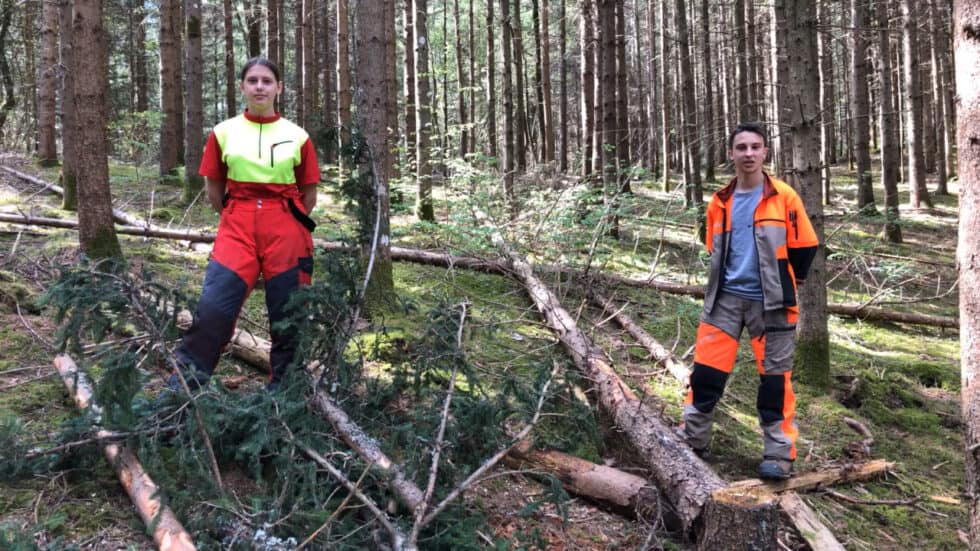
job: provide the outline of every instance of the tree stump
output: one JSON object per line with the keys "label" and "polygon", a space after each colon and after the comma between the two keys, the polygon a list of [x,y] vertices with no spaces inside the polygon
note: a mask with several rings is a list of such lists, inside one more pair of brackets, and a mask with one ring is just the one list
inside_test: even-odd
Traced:
{"label": "tree stump", "polygon": [[778,498],[770,491],[764,487],[748,488],[737,488],[727,487],[714,491],[705,506],[702,518],[703,525],[698,542],[698,550],[703,551],[770,551],[776,539],[776,531],[779,520]]}

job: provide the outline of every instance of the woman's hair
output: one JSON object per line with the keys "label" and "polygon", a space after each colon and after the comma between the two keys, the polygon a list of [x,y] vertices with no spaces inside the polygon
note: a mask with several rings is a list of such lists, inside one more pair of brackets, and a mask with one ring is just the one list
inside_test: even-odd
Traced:
{"label": "woman's hair", "polygon": [[249,59],[242,68],[240,74],[240,80],[244,81],[247,73],[251,68],[258,65],[270,69],[273,73],[277,82],[282,81],[279,67],[273,62],[267,58],[258,56]]}

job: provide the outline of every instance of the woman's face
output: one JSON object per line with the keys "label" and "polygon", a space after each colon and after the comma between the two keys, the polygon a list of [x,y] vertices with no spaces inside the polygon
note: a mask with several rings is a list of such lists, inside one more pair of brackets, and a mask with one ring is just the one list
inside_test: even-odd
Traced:
{"label": "woman's face", "polygon": [[240,89],[245,99],[249,112],[255,115],[261,116],[273,114],[275,98],[282,92],[283,87],[282,82],[278,81],[270,68],[260,65],[254,65],[246,72],[245,77],[240,83]]}

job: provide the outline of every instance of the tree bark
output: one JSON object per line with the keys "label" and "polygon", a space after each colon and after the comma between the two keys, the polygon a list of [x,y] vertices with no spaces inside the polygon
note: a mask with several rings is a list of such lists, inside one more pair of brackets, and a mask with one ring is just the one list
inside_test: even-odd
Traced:
{"label": "tree bark", "polygon": [[427,29],[427,0],[413,0],[414,15],[415,79],[415,97],[416,101],[415,124],[417,135],[416,157],[417,161],[417,193],[415,211],[417,218],[422,221],[434,222],[435,218],[432,194],[432,182],[433,170],[431,161],[432,117],[433,98],[429,81],[431,77],[429,67],[429,37]]}
{"label": "tree bark", "polygon": [[919,74],[918,45],[918,34],[917,30],[918,14],[914,7],[919,5],[911,0],[901,0],[903,34],[903,57],[905,113],[905,122],[908,164],[906,178],[910,191],[910,207],[917,209],[924,205],[930,208],[933,206],[927,189],[925,179],[922,116],[922,95]]}
{"label": "tree bark", "polygon": [[704,525],[698,539],[698,551],[731,550],[763,550],[776,548],[776,529],[779,523],[778,499],[769,491],[734,491],[727,488],[720,488],[712,493],[704,508]]}
{"label": "tree bark", "polygon": [[563,174],[568,171],[569,127],[567,83],[568,63],[566,56],[566,4],[564,0],[559,0],[559,56],[560,60],[559,71],[559,124],[558,137],[559,141],[558,152],[559,172]]}
{"label": "tree bark", "polygon": [[660,10],[659,24],[660,30],[659,36],[660,76],[661,101],[660,106],[661,151],[662,169],[662,191],[667,192],[671,191],[670,172],[671,146],[670,142],[671,130],[669,103],[666,98],[670,97],[670,79],[670,40],[668,40],[668,0],[659,0]]}
{"label": "tree bark", "polygon": [[106,137],[107,62],[102,14],[102,3],[94,0],[75,0],[73,19],[74,57],[74,73],[86,77],[77,79],[74,86],[74,104],[87,107],[78,111],[76,135],[78,142],[78,157],[79,243],[83,251],[92,258],[123,257],[120,245],[114,230],[108,168],[108,151]]}
{"label": "tree bark", "polygon": [[813,551],[845,551],[845,549],[829,530],[816,513],[795,493],[788,493],[780,496],[780,508],[792,521],[797,530]]}
{"label": "tree bark", "polygon": [[54,0],[48,0],[41,3],[42,7],[42,22],[40,36],[40,64],[38,68],[38,119],[37,123],[38,133],[38,139],[37,160],[43,166],[54,166],[58,164],[55,124],[56,112],[57,67],[58,49],[57,45],[58,29],[58,3]]}
{"label": "tree bark", "polygon": [[305,0],[294,0],[294,20],[293,24],[294,38],[293,44],[294,50],[294,68],[293,95],[295,99],[295,122],[304,127],[306,118],[306,85],[304,76],[305,70],[304,58],[305,54],[304,37],[304,27],[303,23],[305,19],[304,6]]}
{"label": "tree bark", "polygon": [[[226,114],[228,118],[237,115],[237,108],[236,103],[237,95],[234,46],[232,18],[232,4],[231,0],[223,0],[224,49],[225,57],[225,92]],[[270,14],[270,38],[272,35],[271,13]],[[269,58],[275,62],[274,56]]]}
{"label": "tree bark", "polygon": [[302,0],[303,16],[301,23],[303,38],[303,62],[302,66],[303,84],[303,109],[304,117],[296,121],[307,129],[312,128],[316,111],[320,108],[319,101],[317,59],[314,54],[315,50],[316,36],[314,25],[314,0]]}
{"label": "tree bark", "polygon": [[[126,447],[120,443],[107,440],[103,446],[103,452],[138,512],[143,522],[151,532],[157,548],[163,551],[190,551],[196,549],[191,538],[169,507],[165,505],[160,495],[161,490],[144,470],[137,457]],[[99,406],[93,402],[93,390],[84,373],[80,372],[72,359],[66,355],[59,355],[54,359],[53,363],[73,400],[80,410],[88,410],[99,411]],[[110,436],[111,432],[103,429],[96,432],[98,437]]]}
{"label": "tree bark", "polygon": [[[789,130],[793,136],[793,163],[790,181],[799,193],[820,243],[824,243],[824,226],[822,196],[820,188],[820,135],[816,124],[819,120],[819,85],[816,37],[817,33],[816,16],[813,4],[807,0],[785,0],[785,11],[787,26],[787,58],[790,74],[787,106],[792,106],[791,110],[782,112],[789,117],[780,121],[781,127]],[[830,384],[829,342],[825,256],[822,248],[817,252],[806,281],[799,284],[798,295],[800,315],[797,327],[797,344],[793,366],[797,375],[818,388],[827,389]]]}
{"label": "tree bark", "polygon": [[62,108],[62,156],[61,181],[64,191],[62,195],[62,209],[69,211],[76,211],[78,202],[77,197],[77,149],[76,145],[77,119],[77,113],[74,101],[74,83],[75,79],[73,55],[72,19],[73,13],[72,0],[61,0],[59,7],[60,49],[60,62],[63,68],[60,89]]}
{"label": "tree bark", "polygon": [[864,33],[869,26],[866,0],[850,0],[850,14],[854,29],[850,34],[851,40],[850,99],[853,140],[853,154],[856,161],[857,175],[857,210],[870,214],[876,212],[872,183],[869,128],[870,114],[867,78],[868,74],[867,43]]}
{"label": "tree bark", "polygon": [[[340,150],[344,150],[349,146],[351,125],[351,80],[349,41],[350,26],[349,9],[349,0],[337,0],[337,65],[337,102],[338,116],[337,121]],[[340,172],[342,181],[353,167],[347,166],[349,162],[341,154],[340,163]]]}
{"label": "tree bark", "polygon": [[587,179],[592,178],[595,168],[592,162],[595,152],[596,145],[594,139],[596,122],[594,118],[595,108],[595,53],[596,45],[594,33],[592,0],[583,0],[579,2],[580,14],[581,87],[582,91],[581,104],[581,134],[583,142],[582,153],[582,178]]}
{"label": "tree bark", "polygon": [[509,203],[512,215],[516,214],[516,198],[513,187],[515,163],[515,122],[512,83],[512,32],[510,16],[510,0],[500,0],[502,36],[502,55],[503,67],[501,92],[504,110],[504,150],[502,167],[503,171],[503,183],[505,200]]}
{"label": "tree bark", "polygon": [[977,62],[980,57],[980,5],[970,0],[954,0],[953,17],[956,88],[958,173],[960,178],[960,215],[957,254],[960,290],[961,392],[961,407],[964,429],[966,491],[969,507],[970,550],[980,550],[980,380],[977,376],[980,363],[980,347],[976,344],[980,335],[980,66]]}
{"label": "tree bark", "polygon": [[455,55],[455,65],[457,85],[457,113],[460,130],[459,151],[460,157],[465,158],[468,152],[469,138],[469,132],[467,116],[465,89],[469,87],[467,81],[463,60],[464,54],[462,46],[462,34],[459,4],[459,0],[453,0],[454,35]]}
{"label": "tree bark", "polygon": [[615,34],[616,116],[616,131],[614,135],[616,144],[617,190],[621,193],[631,193],[630,180],[630,168],[631,164],[629,107],[628,94],[629,90],[628,81],[629,66],[626,51],[626,44],[625,9],[623,1],[616,1],[614,5]]}
{"label": "tree bark", "polygon": [[[172,174],[178,163],[178,142],[182,140],[182,134],[178,132],[182,115],[178,99],[181,94],[180,79],[178,72],[178,48],[175,36],[180,33],[179,4],[178,0],[161,0],[160,11],[159,45],[160,51],[160,99],[163,116],[160,133],[159,174],[165,176]],[[76,35],[76,43],[79,49],[83,46]]]}
{"label": "tree bark", "polygon": [[[268,0],[266,5],[267,15],[266,56],[277,65],[281,63],[279,52],[281,47],[279,39],[280,28],[281,28],[279,15],[280,9],[280,0]],[[231,67],[234,71],[234,60]],[[230,115],[237,111],[229,111]]]}
{"label": "tree bark", "polygon": [[898,130],[899,121],[893,99],[893,88],[888,9],[887,3],[879,0],[876,4],[876,16],[878,28],[878,77],[880,85],[879,104],[881,183],[884,195],[885,213],[885,223],[883,229],[883,237],[890,243],[902,243],[902,233],[899,221],[899,199],[898,190],[899,168],[901,163]]}
{"label": "tree bark", "polygon": [[942,30],[947,24],[942,16],[942,10],[939,0],[930,0],[929,5],[929,49],[931,65],[931,95],[933,102],[935,115],[930,129],[935,144],[934,157],[934,163],[936,168],[937,184],[935,194],[940,195],[947,195],[947,169],[945,153],[946,129],[946,117],[944,111],[944,99],[945,91],[943,87],[945,66],[942,53],[945,49],[944,34]]}
{"label": "tree bark", "polygon": [[703,126],[705,138],[705,156],[706,162],[704,178],[707,182],[715,181],[715,172],[716,142],[719,135],[716,131],[715,114],[713,110],[714,103],[713,84],[716,80],[713,76],[711,38],[711,20],[710,15],[709,0],[701,0],[700,10],[701,16],[702,56],[702,65],[703,71],[706,76],[704,86],[705,93],[703,98],[704,114],[704,121]]}
{"label": "tree bark", "polygon": [[749,78],[748,74],[746,30],[745,0],[734,0],[734,6],[733,10],[734,22],[733,26],[735,33],[734,37],[735,55],[737,60],[736,69],[736,85],[739,122],[748,122],[754,120],[749,97]]}
{"label": "tree bark", "polygon": [[357,2],[356,48],[358,59],[358,126],[369,149],[370,160],[361,167],[361,183],[369,188],[360,193],[371,203],[361,205],[360,209],[368,209],[372,216],[362,218],[378,224],[377,239],[374,239],[373,227],[362,227],[359,233],[368,238],[360,243],[361,256],[367,266],[369,257],[374,256],[373,267],[365,296],[365,307],[368,312],[381,312],[394,302],[395,296],[390,248],[389,186],[392,162],[388,141],[388,102],[394,99],[388,88],[388,58],[385,23],[385,2]]}
{"label": "tree bark", "polygon": [[183,187],[183,199],[186,204],[191,203],[203,189],[203,178],[198,173],[203,153],[203,94],[202,85],[204,77],[203,73],[201,0],[185,0],[185,10],[186,43],[184,52],[186,57],[184,67],[186,73],[184,79],[186,108],[184,130],[185,170],[185,179]]}
{"label": "tree bark", "polygon": [[543,153],[545,162],[553,162],[555,158],[555,142],[554,121],[552,99],[552,91],[550,41],[550,27],[549,0],[542,0],[540,13],[541,21],[541,27],[539,33],[541,45],[541,61],[544,121],[542,137],[543,145]]}
{"label": "tree bark", "polygon": [[[136,111],[141,113],[149,110],[149,100],[150,94],[146,58],[146,20],[147,14],[146,9],[142,2],[135,1],[134,16],[136,24],[135,35],[135,71],[133,76],[136,88]],[[69,67],[63,62],[63,66]]]}
{"label": "tree bark", "polygon": [[527,134],[529,129],[527,109],[528,102],[525,101],[526,86],[522,26],[520,4],[521,0],[513,0],[512,12],[507,19],[513,43],[512,53],[513,69],[513,82],[514,112],[513,116],[514,126],[513,169],[522,173],[526,172],[527,166],[527,155],[530,145]]}
{"label": "tree bark", "polygon": [[685,203],[688,208],[701,206],[703,202],[703,195],[701,179],[701,158],[697,127],[697,99],[695,95],[696,90],[693,67],[691,61],[686,4],[685,0],[675,0],[675,22],[680,60],[680,69],[683,79],[681,86],[683,96],[684,112],[684,127],[683,131],[686,157],[684,178],[685,192]]}

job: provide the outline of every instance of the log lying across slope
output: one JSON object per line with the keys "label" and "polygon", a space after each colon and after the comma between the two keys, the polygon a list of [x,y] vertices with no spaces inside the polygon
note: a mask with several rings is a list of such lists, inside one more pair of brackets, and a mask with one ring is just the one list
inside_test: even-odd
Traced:
{"label": "log lying across slope", "polygon": [[[103,448],[104,454],[139,513],[145,525],[150,529],[158,549],[162,551],[188,551],[196,549],[190,537],[170,508],[163,505],[160,499],[159,488],[144,470],[135,455],[122,444],[106,439]],[[92,405],[92,389],[84,374],[78,370],[73,360],[68,355],[60,355],[54,359],[54,364],[76,405],[80,409],[84,410]],[[111,436],[110,431],[100,430],[96,436]]]}
{"label": "log lying across slope", "polygon": [[[556,296],[535,276],[531,267],[510,248],[497,231],[492,231],[492,241],[509,261],[515,277],[519,278],[549,326],[557,335],[577,367],[592,384],[591,390],[595,400],[639,457],[644,459],[658,486],[673,506],[685,530],[691,532],[700,531],[713,523],[701,517],[710,504],[711,515],[724,518],[726,523],[751,529],[709,534],[719,539],[701,542],[702,547],[727,548],[773,548],[775,539],[775,518],[777,501],[774,494],[766,491],[741,492],[733,499],[724,491],[726,485],[713,470],[692,452],[661,419],[657,412],[639,399],[619,377],[601,350],[579,329],[570,313],[562,307]],[[744,538],[739,541],[726,540],[730,536],[735,539]]]}

